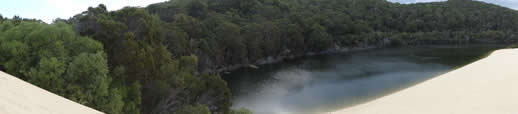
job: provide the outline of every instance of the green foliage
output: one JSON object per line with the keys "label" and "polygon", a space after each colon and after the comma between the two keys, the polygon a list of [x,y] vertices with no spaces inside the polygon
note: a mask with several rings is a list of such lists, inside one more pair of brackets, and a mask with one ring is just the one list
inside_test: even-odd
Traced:
{"label": "green foliage", "polygon": [[198,65],[198,58],[196,56],[192,55],[190,56],[182,56],[180,59],[179,63],[180,71],[191,73],[191,74],[196,72]]}
{"label": "green foliage", "polygon": [[[58,94],[62,94],[64,93],[65,81],[63,77],[62,77],[65,71],[65,65],[64,61],[58,61],[57,58],[53,57],[48,59],[46,58],[39,60],[39,65],[30,69],[26,76],[27,76],[29,82],[34,84],[37,85],[42,88],[46,88],[50,91]],[[9,67],[5,67],[8,68],[9,70]]]}
{"label": "green foliage", "polygon": [[328,34],[323,26],[316,24],[311,27],[311,32],[310,32],[308,40],[310,47],[312,47],[313,50],[320,51],[324,50],[329,48],[333,43],[332,39],[331,39],[329,34]]}
{"label": "green foliage", "polygon": [[190,39],[198,39],[203,37],[204,35],[202,28],[201,22],[197,19],[188,15],[178,14],[179,15],[175,15],[175,21],[171,24],[175,24],[172,26],[178,27],[175,29],[179,29],[179,31],[184,32],[186,32]]}
{"label": "green foliage", "polygon": [[[109,70],[105,55],[101,44],[86,37],[81,37],[75,34],[71,26],[64,24],[66,23],[59,22],[50,25],[33,22],[21,21],[17,26],[5,28],[0,35],[0,52],[2,52],[0,65],[8,72],[28,81],[35,85],[80,103],[103,111],[116,112],[120,113],[121,95],[117,89],[110,89],[111,78],[108,76]],[[9,26],[9,23],[2,23],[2,27]]]}
{"label": "green foliage", "polygon": [[[189,56],[183,56],[192,54],[190,49],[195,42],[190,42],[196,39],[202,39],[207,36],[202,28],[201,24],[196,18],[185,15],[178,15],[174,17],[175,21],[164,25],[172,25],[173,27],[162,26],[164,22],[160,21],[157,17],[149,14],[144,9],[136,8],[127,8],[114,12],[104,13],[95,12],[97,8],[92,8],[92,12],[85,12],[81,15],[75,17],[78,22],[75,26],[77,28],[87,28],[85,29],[76,29],[79,33],[90,36],[103,43],[108,56],[109,66],[118,66],[111,70],[114,81],[111,85],[118,89],[123,96],[111,95],[112,99],[123,99],[124,103],[122,110],[130,109],[133,110],[140,108],[143,112],[162,113],[173,113],[180,109],[174,107],[182,107],[185,105],[199,103],[207,106],[214,107],[211,111],[224,112],[228,111],[230,100],[230,92],[222,80],[209,83],[216,83],[224,86],[215,86],[223,90],[207,92],[214,87],[206,87],[209,82],[205,79],[196,75],[198,68],[198,59],[195,55]],[[124,88],[134,82],[142,82],[143,86],[141,90],[137,92],[128,92],[135,89]],[[129,106],[133,101],[125,98],[132,97],[129,93],[138,93],[141,92],[142,100],[135,101],[136,105]],[[234,39],[240,39],[232,34],[239,34],[239,28],[229,31],[228,36]],[[200,4],[192,2],[190,7],[203,7],[203,3]],[[199,16],[200,18],[203,11],[190,11]],[[112,108],[116,112],[121,109],[119,105]],[[88,28],[92,25],[98,26],[96,28]],[[173,56],[178,56],[178,59],[174,59]],[[227,33],[226,29],[220,29]],[[217,95],[221,93],[227,96]],[[120,84],[127,86],[116,86]],[[205,95],[212,95],[217,97],[207,96]],[[198,99],[203,96],[204,99]],[[90,24],[85,23],[95,22]]]}
{"label": "green foliage", "polygon": [[[518,29],[512,25],[518,24],[518,13],[508,9],[476,1],[459,0],[455,1],[411,4],[404,4],[392,3],[382,0],[171,0],[166,2],[150,5],[145,8],[126,7],[118,11],[108,12],[104,5],[95,8],[91,8],[71,19],[76,31],[85,36],[90,36],[94,39],[103,43],[107,55],[113,81],[112,85],[126,85],[117,86],[123,94],[127,89],[122,88],[136,82],[141,82],[142,104],[135,106],[142,106],[141,111],[147,113],[173,113],[186,108],[205,106],[212,112],[228,113],[230,105],[230,91],[226,86],[226,82],[216,75],[204,73],[246,64],[262,63],[269,58],[299,56],[314,52],[329,51],[341,47],[394,46],[432,44],[460,44],[478,42],[515,42],[515,33]],[[18,54],[23,55],[24,45],[13,43],[12,48],[23,50]],[[131,101],[126,100],[127,96],[122,96],[126,104]],[[10,28],[9,24],[0,28]],[[84,47],[93,46],[97,44],[90,44]]]}
{"label": "green foliage", "polygon": [[187,9],[189,13],[188,14],[194,17],[202,18],[206,18],[204,17],[208,16],[208,7],[207,3],[206,3],[201,0],[192,0],[192,2],[188,2],[190,3],[186,5],[186,9]]}
{"label": "green foliage", "polygon": [[151,5],[145,8],[127,7],[117,11],[107,11],[105,4],[93,7],[67,21],[55,21],[55,24],[43,24],[37,20],[26,19],[16,16],[11,19],[4,19],[0,14],[0,69],[67,98],[109,113],[137,114],[146,113],[251,113],[245,109],[230,111],[230,92],[225,81],[217,74],[209,74],[215,71],[250,64],[262,63],[269,58],[279,58],[305,55],[311,52],[320,52],[332,50],[340,47],[395,46],[433,44],[500,43],[517,42],[518,13],[513,10],[477,1],[465,0],[450,0],[446,2],[407,4],[390,3],[384,0],[171,0],[166,2]]}
{"label": "green foliage", "polygon": [[210,111],[207,106],[199,105],[196,106],[188,105],[186,106],[185,106],[181,109],[175,112],[175,114],[210,114]]}
{"label": "green foliage", "polygon": [[107,97],[103,97],[111,100],[104,102],[107,103],[100,108],[105,112],[111,114],[140,114],[140,110],[139,107],[141,104],[141,85],[137,82],[135,82],[135,83],[127,85],[123,85],[115,83],[112,83],[112,87]]}
{"label": "green foliage", "polygon": [[[81,93],[86,96],[76,100],[81,101],[86,101],[85,105],[94,106],[99,108],[96,109],[100,109],[108,101],[102,101],[106,99],[99,99],[107,96],[114,97],[121,97],[118,95],[110,95],[109,90],[109,86],[111,82],[111,78],[108,75],[108,70],[107,63],[105,59],[106,57],[101,53],[89,54],[85,53],[81,53],[81,54],[73,58],[69,64],[67,69],[67,73],[65,78],[69,84],[78,84],[76,85],[82,89]],[[120,100],[116,98],[112,100]],[[115,92],[119,92],[116,89]],[[122,102],[118,101],[116,102]]]}
{"label": "green foliage", "polygon": [[[258,63],[268,57],[295,56],[305,55],[309,52],[317,52],[336,49],[336,47],[353,47],[391,44],[400,45],[414,45],[426,43],[435,44],[460,44],[470,42],[514,42],[509,38],[501,38],[505,36],[512,36],[518,28],[509,26],[518,23],[518,21],[509,21],[518,17],[518,13],[508,9],[476,1],[437,2],[431,3],[405,4],[390,3],[382,0],[291,0],[287,1],[271,0],[196,0],[192,1],[184,0],[173,0],[164,3],[154,4],[146,8],[150,13],[155,14],[164,22],[166,45],[167,49],[176,57],[194,54],[200,58],[199,71],[210,71],[242,64],[251,64]],[[489,31],[499,31],[506,34],[497,39],[485,40],[479,40],[477,34]],[[429,34],[448,37],[452,39],[428,38],[419,34]],[[401,38],[396,36],[415,38],[416,39]],[[509,15],[497,15],[504,13]]]}
{"label": "green foliage", "polygon": [[253,114],[251,111],[245,108],[241,108],[236,110],[231,110],[230,114]]}
{"label": "green foliage", "polygon": [[244,62],[243,58],[246,56],[246,48],[242,40],[239,26],[236,25],[232,23],[224,23],[215,29],[215,33],[217,34],[216,38],[217,38],[222,46],[218,47],[224,52],[225,61],[227,61],[231,64],[234,64]]}
{"label": "green foliage", "polygon": [[227,85],[226,81],[222,79],[219,75],[211,75],[203,74],[205,75],[201,75],[201,80],[205,81],[204,87],[207,89],[202,91],[203,92],[198,95],[202,97],[197,101],[201,104],[204,104],[210,106],[214,106],[219,107],[214,111],[217,112],[227,113],[230,111],[229,108],[231,104],[230,100],[232,95],[231,94],[230,90],[227,86]]}
{"label": "green foliage", "polygon": [[108,99],[110,99],[110,102],[107,103],[106,107],[103,107],[106,113],[113,114],[122,114],[124,105],[125,104],[121,95],[122,94],[119,89],[115,88],[116,89],[112,89],[110,92]]}

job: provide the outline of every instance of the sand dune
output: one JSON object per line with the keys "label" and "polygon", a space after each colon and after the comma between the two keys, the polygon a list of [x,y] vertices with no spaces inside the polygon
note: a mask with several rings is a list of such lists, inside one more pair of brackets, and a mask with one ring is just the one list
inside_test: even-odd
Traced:
{"label": "sand dune", "polygon": [[0,72],[0,114],[101,114],[103,113],[87,107],[69,100],[40,88],[3,72]]}
{"label": "sand dune", "polygon": [[417,85],[367,103],[344,109],[330,113],[337,114],[518,114],[518,49],[505,49],[493,52],[490,56],[461,68],[429,80]]}
{"label": "sand dune", "polygon": [[[514,114],[518,113],[518,49],[497,50],[486,58],[456,70],[426,81],[422,83],[376,100],[334,112],[329,113],[344,114]],[[103,113],[66,99],[30,84],[10,75],[0,72],[0,114],[101,114]]]}

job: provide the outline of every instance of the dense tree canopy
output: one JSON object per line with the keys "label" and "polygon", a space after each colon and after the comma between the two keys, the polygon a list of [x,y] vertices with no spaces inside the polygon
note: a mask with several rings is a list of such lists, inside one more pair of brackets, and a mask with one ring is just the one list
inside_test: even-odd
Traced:
{"label": "dense tree canopy", "polygon": [[[228,112],[229,101],[228,92],[223,81],[217,76],[197,74],[206,72],[219,71],[249,64],[266,63],[273,58],[280,58],[288,56],[300,56],[312,52],[322,52],[341,48],[371,46],[404,45],[437,44],[456,44],[482,42],[514,42],[514,33],[518,28],[514,27],[518,13],[509,9],[481,2],[466,0],[452,0],[445,2],[406,4],[391,3],[384,0],[171,0],[166,2],[151,5],[145,8],[136,8],[128,7],[118,11],[108,12],[104,5],[89,10],[71,19],[75,28],[81,35],[90,36],[102,42],[108,55],[111,68],[123,67],[127,69],[126,80],[130,82],[139,81],[144,82],[143,96],[144,112],[158,113],[187,112],[191,109],[203,109],[206,105],[211,112]],[[207,94],[216,95],[209,98],[204,98]],[[216,85],[212,86],[203,86],[211,83]]]}
{"label": "dense tree canopy", "polygon": [[252,64],[268,63],[273,60],[299,56],[314,53],[333,51],[345,48],[376,46],[376,47],[433,44],[500,43],[514,43],[518,37],[518,12],[507,8],[472,0],[452,0],[441,2],[406,4],[393,3],[382,0],[171,0],[164,2],[150,5],[144,8],[128,7],[115,11],[107,11],[107,6],[103,5],[92,7],[68,20],[57,20],[52,24],[46,24],[39,20],[22,18],[17,16],[7,19],[0,16],[0,69],[43,88],[77,102],[111,114],[168,113],[188,114],[197,113],[249,113],[248,109],[229,110],[231,94],[225,81],[219,76],[218,72]]}
{"label": "dense tree canopy", "polygon": [[[89,8],[89,10],[77,16],[72,20],[76,31],[85,36],[89,36],[103,43],[108,54],[108,63],[113,72],[117,71],[120,76],[118,82],[125,84],[129,84],[139,82],[143,84],[141,97],[142,99],[142,105],[141,110],[148,113],[172,113],[184,109],[197,109],[204,106],[213,112],[226,113],[229,111],[230,101],[230,91],[226,86],[226,82],[216,75],[196,75],[198,68],[198,57],[188,55],[191,50],[189,49],[193,43],[191,39],[199,38],[197,31],[200,31],[199,24],[193,17],[179,15],[174,18],[179,19],[173,23],[166,23],[160,20],[157,16],[149,14],[145,9],[128,7],[118,11],[111,12],[107,12],[103,5],[96,8]],[[228,34],[238,33],[240,29],[233,30]],[[176,37],[179,39],[164,39],[167,37]],[[221,29],[223,33],[231,29]],[[170,28],[162,25],[172,25]]]}
{"label": "dense tree canopy", "polygon": [[[286,55],[303,55],[309,52],[318,52],[340,48],[376,45],[383,43],[403,45],[430,44],[453,44],[473,42],[494,42],[507,43],[514,42],[515,37],[514,32],[518,30],[514,25],[518,24],[514,18],[518,18],[518,13],[510,9],[477,1],[465,0],[450,0],[446,2],[407,4],[392,3],[384,0],[172,0],[167,2],[151,5],[145,8],[152,14],[156,14],[164,23],[164,28],[174,28],[164,30],[166,42],[172,55],[183,54],[196,54],[200,59],[200,71],[209,71],[240,64],[249,64],[260,63],[269,57],[280,57]],[[489,36],[495,32],[500,32],[502,37]],[[426,35],[441,36],[446,37],[426,37]],[[482,38],[480,36],[495,37],[490,39]]]}
{"label": "dense tree canopy", "polygon": [[[117,92],[121,88],[115,88],[110,86],[112,79],[109,75],[109,71],[105,54],[101,43],[87,37],[81,37],[74,32],[71,26],[62,22],[58,22],[50,25],[27,21],[12,22],[16,20],[10,20],[0,24],[0,54],[0,69],[17,76],[31,83],[84,105],[90,106],[97,109],[109,112],[116,109],[114,107],[124,108],[124,104],[122,99],[110,99],[115,96],[120,98],[127,95]],[[123,112],[119,110],[115,112]],[[134,103],[139,105],[139,102]]]}

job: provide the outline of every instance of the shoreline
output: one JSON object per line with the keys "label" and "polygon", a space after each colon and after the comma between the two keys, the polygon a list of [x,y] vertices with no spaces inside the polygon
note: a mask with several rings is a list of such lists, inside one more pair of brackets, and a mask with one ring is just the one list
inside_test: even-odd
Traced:
{"label": "shoreline", "polygon": [[416,85],[388,95],[368,102],[329,113],[336,114],[417,114],[484,114],[493,113],[504,114],[509,114],[518,111],[515,106],[518,106],[518,76],[518,70],[514,69],[518,65],[518,61],[514,60],[518,57],[518,49],[502,49],[493,52],[487,57],[455,70],[438,76]]}
{"label": "shoreline", "polygon": [[350,53],[354,52],[385,48],[398,47],[438,47],[449,46],[447,47],[455,46],[459,46],[482,45],[496,45],[494,46],[506,45],[500,47],[504,48],[511,44],[505,43],[479,43],[457,44],[441,44],[419,45],[413,45],[395,46],[390,44],[390,42],[386,42],[381,44],[375,45],[367,45],[359,46],[345,47],[335,46],[335,48],[331,48],[327,50],[319,52],[308,52],[304,54],[296,55],[292,55],[294,54],[289,55],[273,57],[268,57],[261,59],[256,62],[252,64],[241,64],[233,65],[217,69],[207,69],[202,72],[198,72],[198,74],[209,73],[227,73],[243,68],[252,68],[257,69],[258,67],[257,66],[280,63],[287,60],[291,60],[299,58],[313,56],[329,54],[335,54]]}
{"label": "shoreline", "polygon": [[304,54],[296,55],[287,55],[272,57],[272,56],[261,59],[256,62],[252,64],[241,64],[233,65],[217,69],[211,70],[205,70],[200,73],[222,73],[229,72],[242,68],[250,67],[254,68],[257,66],[269,64],[273,64],[283,62],[283,61],[295,59],[303,57],[321,55],[327,54],[346,53],[360,51],[375,49],[384,48],[389,46],[358,46],[356,47],[338,47],[329,49],[325,51],[317,52],[308,52]]}

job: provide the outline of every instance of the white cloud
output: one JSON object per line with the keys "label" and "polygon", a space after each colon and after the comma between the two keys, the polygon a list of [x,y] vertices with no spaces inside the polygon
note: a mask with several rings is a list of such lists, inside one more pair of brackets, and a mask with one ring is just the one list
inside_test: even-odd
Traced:
{"label": "white cloud", "polygon": [[[15,15],[18,15],[25,18],[33,18],[40,19],[48,23],[52,22],[54,19],[58,18],[67,19],[75,15],[87,10],[88,7],[95,7],[101,4],[105,4],[110,11],[117,10],[122,8],[126,6],[137,6],[144,7],[150,4],[154,3],[163,2],[169,0],[16,0],[10,1],[0,4],[0,13],[4,15],[4,17],[11,17]],[[9,6],[15,6],[13,7],[7,7]],[[26,5],[31,4],[33,5]]]}
{"label": "white cloud", "polygon": [[[150,4],[154,3],[163,2],[169,0],[6,0],[2,0],[2,2],[0,5],[0,13],[5,17],[11,17],[15,15],[18,15],[25,18],[33,18],[40,19],[48,23],[57,18],[67,19],[76,14],[86,11],[88,7],[95,7],[99,4],[105,4],[110,11],[117,10],[122,8],[126,6],[137,6],[144,7]],[[504,6],[509,8],[518,9],[518,0],[479,0],[486,2]],[[407,3],[426,2],[447,1],[445,0],[387,0],[392,2]]]}
{"label": "white cloud", "polygon": [[[513,9],[518,9],[518,0],[478,0],[476,1],[481,1],[498,5],[506,7]],[[402,3],[406,3],[404,4],[410,3],[427,2],[431,2],[444,1],[448,1],[446,0],[389,0],[387,1]]]}
{"label": "white cloud", "polygon": [[518,0],[480,0],[478,1],[483,1],[489,3],[491,3],[499,5],[510,8],[515,9],[515,10],[518,9]]}

